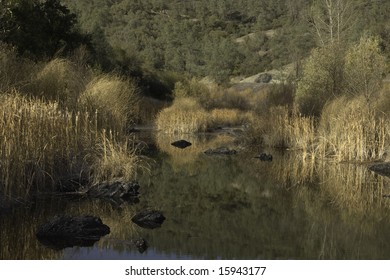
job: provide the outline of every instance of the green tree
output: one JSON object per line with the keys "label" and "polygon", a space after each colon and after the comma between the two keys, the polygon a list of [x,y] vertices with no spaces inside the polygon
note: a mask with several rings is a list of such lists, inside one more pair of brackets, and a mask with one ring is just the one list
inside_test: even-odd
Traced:
{"label": "green tree", "polygon": [[345,64],[345,71],[346,89],[348,93],[355,96],[358,95],[364,95],[368,104],[374,95],[379,92],[382,86],[383,75],[385,71],[385,58],[381,53],[379,46],[379,40],[376,38],[372,38],[362,37],[359,43],[349,48],[346,55]]}
{"label": "green tree", "polygon": [[327,101],[340,95],[343,91],[344,77],[344,52],[341,46],[334,44],[332,45],[328,45],[321,48],[317,48],[312,51],[310,56],[305,63],[303,69],[303,74],[297,86],[296,99],[295,99],[302,113],[306,115],[310,115],[319,116],[323,107]]}
{"label": "green tree", "polygon": [[77,22],[76,15],[70,12],[68,8],[62,5],[59,0],[47,0],[42,2],[37,0],[21,0],[19,1],[10,1],[8,7],[8,13],[5,13],[6,24],[7,28],[2,27],[1,40],[17,47],[19,53],[29,55],[36,58],[53,57],[57,52],[68,53],[76,48],[83,43],[88,43],[88,38],[80,33],[77,28]]}

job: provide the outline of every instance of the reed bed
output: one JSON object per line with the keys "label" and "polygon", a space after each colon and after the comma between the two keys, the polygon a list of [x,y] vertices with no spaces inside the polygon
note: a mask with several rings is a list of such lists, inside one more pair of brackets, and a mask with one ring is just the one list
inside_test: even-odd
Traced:
{"label": "reed bed", "polygon": [[[27,195],[32,191],[50,191],[58,188],[63,178],[76,175],[89,177],[93,173],[95,180],[102,179],[108,179],[112,176],[122,176],[127,179],[135,175],[134,171],[135,167],[128,167],[132,164],[137,165],[137,155],[129,149],[125,149],[119,144],[122,140],[120,136],[111,136],[108,140],[100,134],[97,128],[97,115],[90,115],[88,111],[80,112],[72,112],[60,109],[58,102],[45,102],[36,99],[32,100],[22,96],[16,92],[0,96],[0,110],[1,114],[0,127],[0,182],[6,192],[10,195]],[[101,154],[97,151],[96,146],[104,150],[103,159],[100,158]],[[115,169],[119,170],[116,172],[110,171]]]}
{"label": "reed bed", "polygon": [[2,115],[0,122],[0,135],[1,143],[0,158],[1,162],[0,169],[0,182],[7,187],[11,187],[20,190],[28,191],[35,187],[44,188],[48,186],[54,186],[58,183],[57,178],[63,176],[80,172],[81,161],[96,141],[95,120],[89,114],[75,113],[59,110],[59,105],[55,102],[46,103],[39,100],[30,100],[13,91],[12,94],[0,96],[0,111]]}
{"label": "reed bed", "polygon": [[318,131],[319,136],[318,149],[319,156],[324,157],[330,157],[339,162],[344,161],[360,162],[378,160],[384,159],[385,155],[389,148],[388,144],[390,139],[390,128],[388,124],[388,118],[383,114],[378,114],[376,110],[368,104],[364,97],[350,98],[343,97],[335,100],[326,105],[323,112]]}
{"label": "reed bed", "polygon": [[304,156],[305,157],[309,155],[311,156],[315,148],[316,133],[314,119],[310,117],[303,117],[296,110],[291,111],[287,106],[277,106],[269,109],[269,113],[262,115],[257,115],[257,117],[251,119],[253,120],[246,134],[246,137],[249,142],[256,143],[266,147],[295,149],[296,150],[301,150]]}

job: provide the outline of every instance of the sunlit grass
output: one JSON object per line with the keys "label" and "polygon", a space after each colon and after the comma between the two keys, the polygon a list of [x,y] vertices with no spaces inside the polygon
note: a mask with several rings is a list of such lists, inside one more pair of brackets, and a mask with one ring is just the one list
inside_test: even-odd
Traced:
{"label": "sunlit grass", "polygon": [[157,116],[156,121],[156,126],[159,132],[171,134],[179,134],[188,133],[203,132],[207,130],[208,124],[208,118],[206,112],[195,99],[191,98],[179,98],[174,101],[171,107],[166,108],[161,111]]}

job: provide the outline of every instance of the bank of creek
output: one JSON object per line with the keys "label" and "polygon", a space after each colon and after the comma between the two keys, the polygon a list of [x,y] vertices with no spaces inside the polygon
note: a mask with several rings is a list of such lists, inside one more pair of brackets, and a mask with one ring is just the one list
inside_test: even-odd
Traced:
{"label": "bank of creek", "polygon": [[[228,133],[210,135],[170,137],[147,132],[146,135],[136,135],[149,144],[145,151],[151,159],[149,163],[150,171],[138,177],[139,189],[137,199],[120,203],[100,198],[57,195],[38,196],[31,202],[16,202],[1,209],[0,216],[0,259],[7,259],[390,259],[390,198],[390,179],[372,172],[365,165],[347,164],[338,164],[326,161],[303,161],[300,153],[243,149],[238,141]],[[54,248],[40,242],[36,236],[39,227],[54,217],[64,215],[90,215],[98,217],[110,228],[110,232],[87,246],[77,246],[62,248]],[[145,209],[153,209],[162,213],[166,218],[160,227],[152,229],[142,227],[132,222],[132,216]],[[237,154],[221,155],[208,155],[203,151],[222,146],[237,150]],[[193,144],[185,149],[175,148],[170,143],[184,138]],[[272,155],[272,161],[256,158],[262,151]]]}

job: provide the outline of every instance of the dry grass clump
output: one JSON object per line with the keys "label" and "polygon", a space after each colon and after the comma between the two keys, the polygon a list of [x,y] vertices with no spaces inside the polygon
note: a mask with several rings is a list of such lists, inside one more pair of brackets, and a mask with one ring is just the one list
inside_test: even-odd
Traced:
{"label": "dry grass clump", "polygon": [[367,102],[363,96],[350,99],[343,97],[336,99],[325,106],[321,117],[319,129],[319,143],[318,151],[322,157],[332,157],[338,161],[358,161],[358,162],[382,159],[388,148],[388,144],[390,128],[387,120],[383,114],[377,116],[374,110]]}
{"label": "dry grass clump", "polygon": [[208,124],[208,118],[206,112],[195,99],[191,98],[178,98],[173,102],[172,106],[162,110],[157,116],[156,120],[156,124],[157,128],[160,132],[171,134],[175,134],[192,133],[206,131]]}
{"label": "dry grass clump", "polygon": [[86,83],[88,83],[91,74],[88,74],[76,67],[77,66],[70,61],[65,59],[56,58],[45,64],[42,69],[38,72],[29,85],[23,90],[33,97],[37,97],[44,100],[58,102],[63,108],[67,108],[73,110],[76,106],[77,100],[80,94],[85,88]]}
{"label": "dry grass clump", "polygon": [[236,109],[215,109],[210,112],[210,122],[212,126],[236,126],[245,125],[251,122],[253,117],[253,115],[251,112],[247,112]]}
{"label": "dry grass clump", "polygon": [[99,137],[99,140],[96,145],[96,149],[94,152],[94,159],[91,167],[92,171],[91,175],[92,177],[90,181],[94,184],[104,181],[107,181],[120,179],[124,181],[129,181],[133,180],[137,177],[137,173],[140,169],[142,167],[146,168],[145,162],[143,162],[141,157],[137,153],[137,149],[132,146],[132,142],[128,139],[121,141],[117,140],[111,131],[107,133],[104,128]]}
{"label": "dry grass clump", "polygon": [[138,89],[134,81],[125,79],[118,76],[107,75],[103,75],[92,80],[86,87],[85,91],[80,96],[78,102],[80,108],[85,108],[92,114],[97,113],[98,123],[98,127],[108,127],[118,131],[122,131],[130,125],[137,113],[138,95]]}

